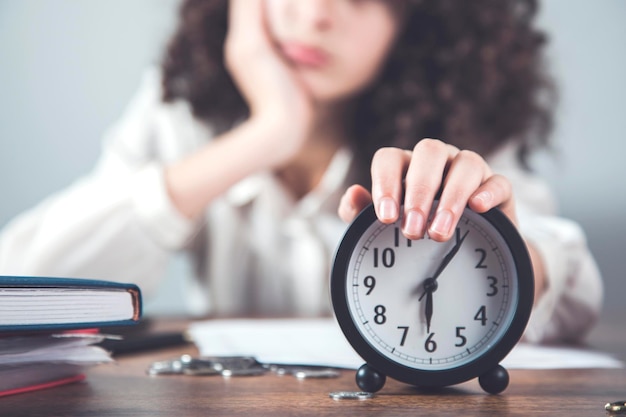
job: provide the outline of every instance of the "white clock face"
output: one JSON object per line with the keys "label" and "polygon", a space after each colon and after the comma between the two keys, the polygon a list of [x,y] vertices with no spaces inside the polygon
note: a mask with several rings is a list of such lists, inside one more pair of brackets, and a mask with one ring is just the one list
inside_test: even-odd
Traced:
{"label": "white clock face", "polygon": [[371,347],[391,360],[407,367],[422,370],[439,370],[455,368],[470,362],[488,351],[505,333],[515,314],[518,288],[514,258],[503,238],[482,216],[466,209],[453,237],[447,242],[442,243],[427,239],[412,241],[405,238],[400,232],[399,223],[386,225],[376,221],[363,233],[352,252],[346,275],[346,294],[348,308],[355,326]]}

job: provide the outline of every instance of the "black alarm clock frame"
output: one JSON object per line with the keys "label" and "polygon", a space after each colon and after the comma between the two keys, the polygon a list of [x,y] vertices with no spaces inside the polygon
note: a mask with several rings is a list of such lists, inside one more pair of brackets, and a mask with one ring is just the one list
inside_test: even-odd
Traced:
{"label": "black alarm clock frame", "polygon": [[350,262],[360,238],[373,223],[378,222],[373,205],[369,205],[355,219],[347,229],[336,252],[332,270],[330,286],[332,303],[336,318],[345,337],[359,355],[364,359],[365,363],[356,373],[356,382],[360,389],[369,392],[377,392],[384,386],[387,376],[402,382],[419,387],[433,388],[454,385],[477,378],[484,391],[495,395],[505,390],[509,382],[509,375],[500,363],[519,341],[525,329],[532,308],[534,293],[534,281],[532,265],[525,243],[510,220],[498,208],[479,214],[503,239],[513,258],[517,283],[517,297],[513,304],[515,310],[506,330],[498,340],[494,340],[488,349],[467,363],[447,369],[420,369],[403,365],[382,354],[369,343],[363,336],[355,323],[348,304],[348,286],[346,277]]}

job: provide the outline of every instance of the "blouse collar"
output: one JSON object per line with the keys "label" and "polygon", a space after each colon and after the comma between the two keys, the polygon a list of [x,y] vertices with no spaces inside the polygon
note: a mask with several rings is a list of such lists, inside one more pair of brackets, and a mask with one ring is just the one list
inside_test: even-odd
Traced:
{"label": "blouse collar", "polygon": [[250,203],[263,192],[270,190],[280,194],[277,198],[292,202],[294,210],[307,217],[319,211],[322,205],[330,198],[344,191],[353,157],[351,152],[345,148],[341,148],[335,154],[317,186],[299,200],[295,201],[289,192],[272,172],[266,171],[246,178],[233,186],[226,194],[227,201],[234,206],[244,206]]}

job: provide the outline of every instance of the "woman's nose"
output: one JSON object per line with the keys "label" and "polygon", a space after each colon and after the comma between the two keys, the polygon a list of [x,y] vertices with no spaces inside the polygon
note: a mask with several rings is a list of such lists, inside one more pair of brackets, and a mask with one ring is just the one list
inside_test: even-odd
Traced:
{"label": "woman's nose", "polygon": [[321,31],[330,29],[333,26],[335,9],[336,5],[336,0],[296,0],[297,3],[300,3],[301,14],[301,18],[305,19],[314,28]]}

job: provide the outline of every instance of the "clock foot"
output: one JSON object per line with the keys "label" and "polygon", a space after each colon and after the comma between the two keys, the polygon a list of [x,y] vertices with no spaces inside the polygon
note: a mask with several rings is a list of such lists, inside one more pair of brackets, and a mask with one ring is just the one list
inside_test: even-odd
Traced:
{"label": "clock foot", "polygon": [[384,385],[386,381],[386,376],[383,374],[377,371],[368,365],[364,363],[359,369],[356,374],[356,382],[360,389],[366,392],[370,392],[371,393],[379,391]]}
{"label": "clock foot", "polygon": [[493,394],[498,394],[505,390],[508,385],[509,381],[509,375],[505,368],[498,364],[496,367],[484,374],[479,377],[479,383],[482,389],[488,393]]}

